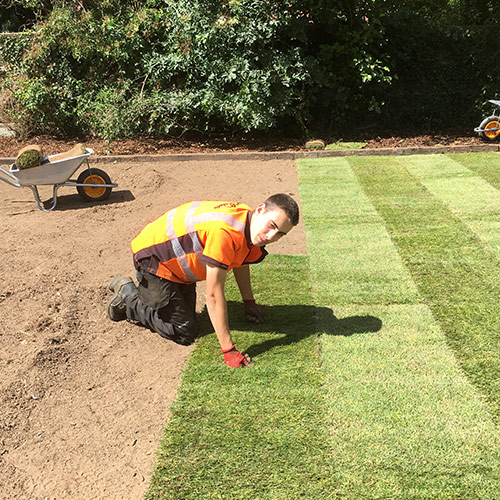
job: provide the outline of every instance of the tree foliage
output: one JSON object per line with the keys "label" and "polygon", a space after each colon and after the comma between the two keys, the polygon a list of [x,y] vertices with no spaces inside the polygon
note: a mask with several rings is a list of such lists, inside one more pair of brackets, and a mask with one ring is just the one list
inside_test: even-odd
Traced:
{"label": "tree foliage", "polygon": [[490,0],[140,0],[123,2],[116,0],[9,0],[11,6],[30,10],[35,22],[29,44],[17,49],[0,40],[0,52],[8,70],[3,85],[11,97],[9,110],[28,133],[92,134],[111,139],[136,135],[178,135],[190,129],[205,132],[246,132],[276,128],[312,133],[340,133],[373,123],[391,127],[424,128],[451,126],[477,115],[479,103],[494,96],[498,82],[496,59],[498,16]]}
{"label": "tree foliage", "polygon": [[466,127],[472,130],[480,121],[482,108],[486,100],[493,98],[500,92],[500,76],[497,63],[500,56],[498,37],[500,12],[493,10],[493,1],[485,0],[408,0],[401,2],[394,2],[388,9],[384,24],[389,40],[386,49],[390,61],[391,73],[394,77],[383,114],[385,124],[397,127],[411,126],[415,129],[432,130]]}

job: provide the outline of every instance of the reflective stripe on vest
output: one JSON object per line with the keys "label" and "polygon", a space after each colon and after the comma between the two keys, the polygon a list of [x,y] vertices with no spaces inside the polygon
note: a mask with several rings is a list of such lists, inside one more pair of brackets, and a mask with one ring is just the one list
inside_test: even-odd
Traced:
{"label": "reflective stripe on vest", "polygon": [[243,234],[245,230],[245,223],[238,220],[232,216],[228,214],[219,212],[206,212],[193,217],[193,223],[194,225],[205,222],[210,222],[215,220],[227,223],[229,225]]}
{"label": "reflective stripe on vest", "polygon": [[[149,272],[181,283],[188,282],[195,282],[205,278],[207,266],[211,261],[216,265],[220,264],[222,268],[228,269],[231,265],[222,255],[213,261],[214,254],[220,255],[217,249],[218,242],[211,237],[210,250],[205,248],[205,241],[213,231],[223,230],[232,234],[240,252],[237,261],[239,266],[245,258],[245,241],[248,245],[246,237],[249,231],[247,224],[250,207],[243,204],[240,209],[237,203],[201,202],[197,201],[185,204],[171,210],[156,220],[146,226],[132,242],[132,246],[136,263],[146,259]],[[226,236],[222,236],[224,245],[228,244]],[[205,251],[212,259],[203,255]],[[232,208],[236,208],[233,215]]]}
{"label": "reflective stripe on vest", "polygon": [[[185,250],[181,245],[175,230],[174,223],[174,219],[178,209],[174,209],[169,212],[166,219],[166,225],[165,229],[167,236],[171,242],[174,253],[179,264],[187,279],[193,282],[199,281],[198,279],[191,269],[187,260],[187,256]],[[197,259],[199,260],[199,254],[204,250],[199,243],[195,244],[193,236],[197,239],[195,234],[190,234]],[[189,211],[195,209],[192,204],[186,215],[186,228]],[[201,252],[199,250],[197,247],[201,248]],[[203,266],[204,264],[200,261]]]}

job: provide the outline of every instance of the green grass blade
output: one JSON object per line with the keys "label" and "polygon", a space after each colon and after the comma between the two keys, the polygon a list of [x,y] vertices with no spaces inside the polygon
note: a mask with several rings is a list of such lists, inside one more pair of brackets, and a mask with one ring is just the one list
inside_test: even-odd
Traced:
{"label": "green grass blade", "polygon": [[[157,467],[146,499],[263,499],[328,498],[326,484],[331,476],[327,446],[328,429],[324,425],[324,402],[314,321],[317,309],[312,306],[308,276],[308,262],[306,257],[269,256],[265,262],[253,267],[255,288],[259,303],[266,304],[264,311],[267,321],[250,329],[244,318],[240,302],[230,302],[230,309],[234,340],[238,348],[249,352],[254,358],[255,368],[231,370],[224,365],[214,334],[200,338],[183,375],[182,384],[160,450]],[[232,278],[229,283],[229,297],[238,301],[238,294]]]}

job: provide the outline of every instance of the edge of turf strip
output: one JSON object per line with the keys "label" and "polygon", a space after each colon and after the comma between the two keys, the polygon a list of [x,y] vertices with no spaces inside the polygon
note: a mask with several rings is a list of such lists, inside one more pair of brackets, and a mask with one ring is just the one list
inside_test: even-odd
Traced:
{"label": "edge of turf strip", "polygon": [[[373,241],[391,241],[385,227],[386,221],[375,210],[364,190],[369,179],[377,178],[378,172],[371,168],[362,187],[359,181],[361,166],[353,173],[350,159],[329,160],[303,160],[299,162],[299,182],[314,280],[325,276],[321,266],[315,268],[313,263],[334,263],[328,276],[331,292],[327,293],[321,288],[314,295],[315,304],[329,304],[333,313],[342,321],[379,322],[380,331],[359,328],[334,335],[325,314],[318,319],[319,330],[325,332],[320,341],[323,373],[326,388],[332,451],[337,455],[331,498],[496,498],[500,491],[498,469],[500,462],[500,442],[496,426],[485,400],[463,373],[438,323],[416,292],[414,284],[395,245],[373,245]],[[359,286],[352,286],[350,295],[333,290],[348,272],[370,268],[370,263],[377,269],[373,274],[362,274],[365,304],[359,304]],[[350,239],[352,234],[361,235],[351,252],[344,252],[344,241]],[[315,238],[323,227],[329,227],[332,238]],[[409,290],[402,300],[394,300],[402,286]],[[380,259],[393,266],[391,274],[378,264]],[[318,199],[324,205],[321,213],[318,209]],[[367,214],[369,222],[364,222],[360,214]],[[389,185],[394,186],[394,180],[384,179]]]}
{"label": "edge of turf strip", "polygon": [[[298,162],[301,194],[310,259],[304,256],[271,256],[253,270],[256,295],[263,307],[267,322],[250,328],[244,320],[234,279],[229,279],[229,306],[234,338],[239,348],[247,351],[257,360],[254,369],[228,370],[222,362],[215,334],[200,337],[187,364],[158,455],[157,465],[146,498],[151,499],[359,499],[399,498],[406,499],[491,499],[499,497],[500,440],[489,405],[462,371],[447,338],[447,308],[438,322],[425,286],[406,256],[410,247],[400,247],[397,235],[405,235],[405,226],[396,224],[397,207],[381,203],[363,170],[379,175],[368,167],[341,158]],[[380,187],[398,180],[383,175]],[[212,331],[205,316],[204,331]]]}
{"label": "edge of turf strip", "polygon": [[328,430],[324,425],[324,404],[314,319],[316,308],[312,306],[308,276],[308,259],[304,256],[269,256],[265,262],[254,268],[254,290],[266,316],[266,323],[248,329],[233,278],[228,283],[229,304],[233,338],[238,348],[248,351],[256,361],[253,369],[230,370],[224,365],[215,335],[200,337],[184,371],[181,385],[160,449],[157,466],[146,499],[278,499],[323,497],[331,474],[327,452]]}

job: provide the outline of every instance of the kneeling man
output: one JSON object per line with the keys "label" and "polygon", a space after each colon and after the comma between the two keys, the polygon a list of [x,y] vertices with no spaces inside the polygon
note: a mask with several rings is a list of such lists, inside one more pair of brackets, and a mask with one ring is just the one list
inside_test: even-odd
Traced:
{"label": "kneeling man", "polygon": [[265,245],[275,242],[285,235],[299,222],[299,206],[290,196],[280,193],[270,197],[253,210],[246,204],[234,202],[218,202],[208,201],[187,203],[171,210],[146,226],[131,243],[138,282],[137,288],[131,277],[114,277],[109,286],[113,293],[108,303],[108,315],[113,322],[127,319],[141,324],[165,338],[186,346],[193,343],[198,333],[198,323],[196,315],[196,282],[206,280],[206,302],[208,313],[217,336],[227,365],[235,368],[252,363],[249,355],[237,351],[231,338],[224,289],[227,272],[233,270],[244,304],[246,316],[249,321],[257,323],[264,321],[262,312],[255,302],[251,285],[249,264],[261,262],[267,254]]}

